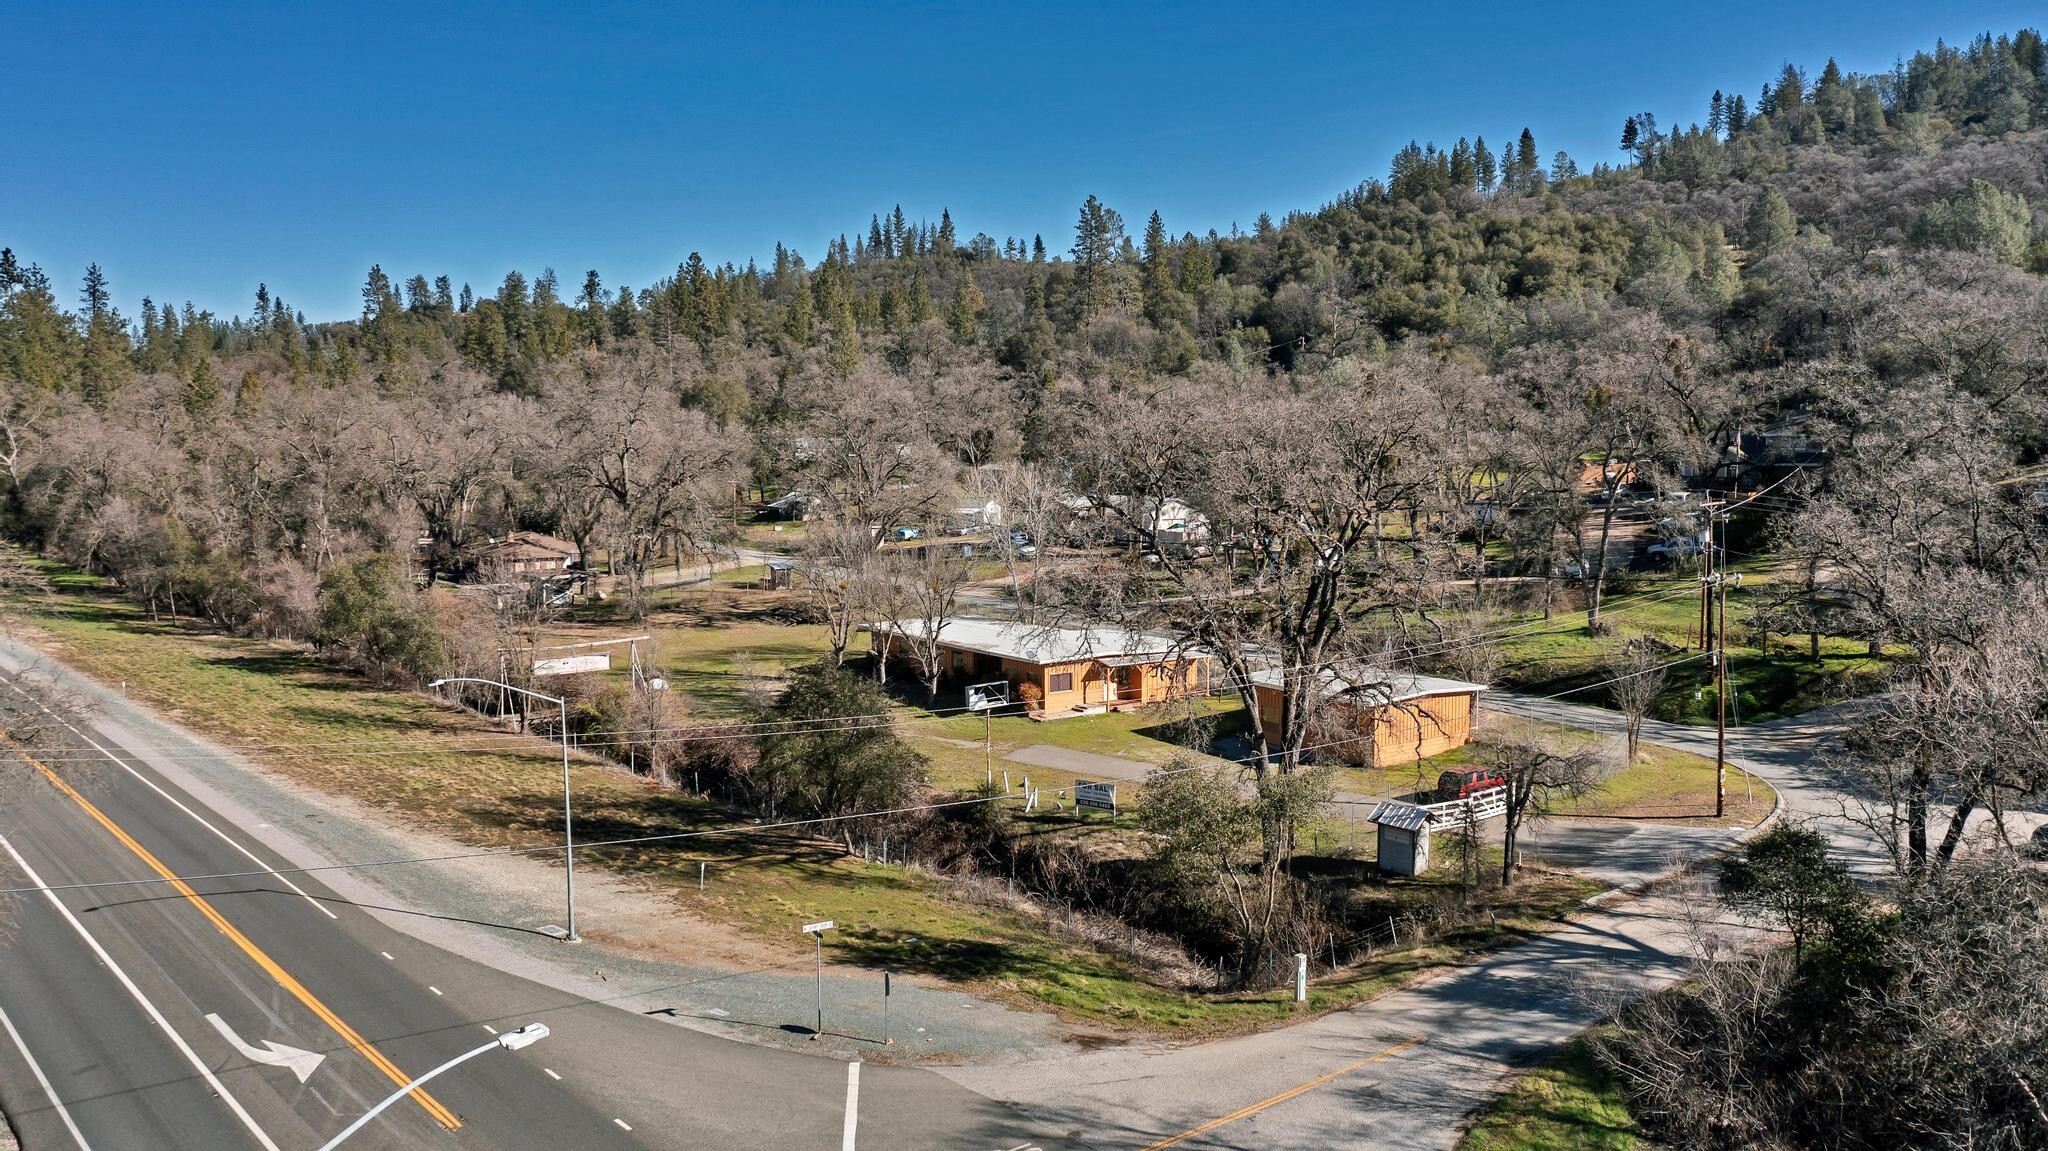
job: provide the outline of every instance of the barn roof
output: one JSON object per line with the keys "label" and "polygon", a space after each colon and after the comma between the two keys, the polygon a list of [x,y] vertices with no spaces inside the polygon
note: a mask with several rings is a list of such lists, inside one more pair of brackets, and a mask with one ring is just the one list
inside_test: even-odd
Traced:
{"label": "barn roof", "polygon": [[1390,826],[1412,832],[1420,831],[1428,826],[1430,818],[1429,813],[1421,807],[1397,801],[1383,801],[1376,806],[1368,817],[1368,821],[1374,824]]}

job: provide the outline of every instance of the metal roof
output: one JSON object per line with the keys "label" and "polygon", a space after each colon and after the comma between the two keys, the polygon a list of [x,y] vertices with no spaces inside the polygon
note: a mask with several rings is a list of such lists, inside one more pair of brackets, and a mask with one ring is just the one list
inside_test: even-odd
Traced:
{"label": "metal roof", "polygon": [[1368,822],[1394,827],[1412,832],[1421,831],[1429,825],[1430,813],[1421,807],[1397,801],[1383,801],[1376,806],[1368,817]]}
{"label": "metal roof", "polygon": [[[1353,697],[1368,703],[1397,703],[1435,696],[1478,693],[1488,690],[1488,685],[1445,678],[1391,671],[1368,666],[1343,675],[1333,670],[1325,670],[1319,678],[1325,698]],[[1279,670],[1254,671],[1251,678],[1255,684],[1277,690],[1285,690],[1285,678]]]}
{"label": "metal roof", "polygon": [[[1098,660],[1116,666],[1150,662],[1171,657],[1193,658],[1206,656],[1208,652],[1183,646],[1169,636],[1135,632],[1108,626],[1064,628],[985,618],[958,618],[945,621],[939,631],[939,641],[947,647],[1039,665]],[[893,632],[911,637],[924,636],[924,620],[908,619],[877,621],[867,626],[870,633]]]}

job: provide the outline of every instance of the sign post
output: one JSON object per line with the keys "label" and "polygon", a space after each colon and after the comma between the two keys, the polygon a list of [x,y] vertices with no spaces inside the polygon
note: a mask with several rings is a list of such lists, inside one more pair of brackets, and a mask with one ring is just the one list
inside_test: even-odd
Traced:
{"label": "sign post", "polygon": [[887,969],[883,970],[883,990],[884,1000],[883,1011],[884,1033],[884,1045],[893,1045],[890,1024],[891,972]]}
{"label": "sign post", "polygon": [[823,1028],[822,1005],[822,937],[824,932],[832,929],[836,926],[834,920],[827,920],[802,926],[802,933],[813,936],[816,947],[816,995],[817,1025],[811,1038],[814,1042],[822,1036]]}
{"label": "sign post", "polygon": [[1007,681],[996,681],[982,684],[967,686],[965,693],[966,703],[969,710],[980,711],[984,716],[984,751],[987,782],[993,785],[992,750],[992,713],[994,709],[1008,706],[1010,686]]}
{"label": "sign post", "polygon": [[1077,781],[1075,785],[1075,800],[1077,808],[1103,810],[1114,816],[1116,812],[1116,788],[1114,782],[1099,782]]}

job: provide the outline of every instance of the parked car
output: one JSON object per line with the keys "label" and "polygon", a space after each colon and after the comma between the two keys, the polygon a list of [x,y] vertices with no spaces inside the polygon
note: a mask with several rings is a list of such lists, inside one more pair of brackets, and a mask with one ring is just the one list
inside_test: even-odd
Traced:
{"label": "parked car", "polygon": [[1018,558],[1029,560],[1036,558],[1040,551],[1036,545],[1027,542],[1019,545],[1015,549],[1015,553]]}
{"label": "parked car", "polygon": [[1506,779],[1485,768],[1442,771],[1437,781],[1436,792],[1442,800],[1466,799],[1476,793],[1505,785]]}
{"label": "parked car", "polygon": [[921,528],[911,527],[899,527],[892,530],[892,538],[898,541],[911,541],[921,539],[923,535]]}

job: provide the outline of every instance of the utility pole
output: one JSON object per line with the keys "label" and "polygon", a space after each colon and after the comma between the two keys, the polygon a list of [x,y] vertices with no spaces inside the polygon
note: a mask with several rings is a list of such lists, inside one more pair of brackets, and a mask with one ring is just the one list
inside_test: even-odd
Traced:
{"label": "utility pole", "polygon": [[[1725,817],[1726,724],[1727,710],[1725,587],[1725,550],[1717,559],[1713,527],[1717,515],[1709,508],[1707,554],[1715,610],[1709,612],[1714,645],[1713,666],[1717,693],[1716,782],[1715,817]],[[1724,522],[1722,528],[1724,545],[1726,526]]]}

